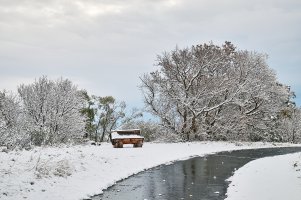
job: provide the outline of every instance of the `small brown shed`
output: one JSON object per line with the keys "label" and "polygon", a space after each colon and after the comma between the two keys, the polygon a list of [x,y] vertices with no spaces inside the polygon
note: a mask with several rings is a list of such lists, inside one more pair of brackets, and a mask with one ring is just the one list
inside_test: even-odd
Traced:
{"label": "small brown shed", "polygon": [[143,135],[142,137],[140,129],[128,129],[126,130],[115,130],[111,132],[110,137],[111,142],[114,148],[123,148],[123,144],[133,144],[133,147],[142,147],[144,139]]}

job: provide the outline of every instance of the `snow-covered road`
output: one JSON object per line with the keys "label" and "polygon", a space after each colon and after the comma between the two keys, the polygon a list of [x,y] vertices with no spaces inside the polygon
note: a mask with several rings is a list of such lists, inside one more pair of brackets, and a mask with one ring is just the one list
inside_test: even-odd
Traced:
{"label": "snow-covered road", "polygon": [[[58,148],[51,147],[43,148],[36,148],[30,151],[15,151],[7,153],[0,152],[0,199],[10,200],[21,199],[27,199],[34,200],[39,199],[50,200],[59,199],[70,200],[87,198],[91,195],[99,194],[104,189],[112,185],[117,181],[144,170],[162,164],[191,157],[214,153],[221,151],[225,151],[265,147],[274,147],[274,144],[254,143],[238,143],[216,142],[198,142],[194,143],[184,143],[166,144],[146,143],[143,148],[131,148],[115,149],[109,144],[103,144],[100,146],[77,146]],[[293,146],[288,144],[280,144],[283,146]]]}

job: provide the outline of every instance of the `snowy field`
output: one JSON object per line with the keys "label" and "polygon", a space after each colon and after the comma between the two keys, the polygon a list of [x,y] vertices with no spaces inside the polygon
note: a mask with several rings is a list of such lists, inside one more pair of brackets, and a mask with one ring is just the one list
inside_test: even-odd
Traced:
{"label": "snowy field", "polygon": [[301,200],[301,153],[291,154],[264,158],[253,161],[247,164],[235,172],[234,176],[228,180],[232,181],[228,190],[228,197],[226,200],[282,200],[286,199],[289,200]]}
{"label": "snowy field", "polygon": [[[112,185],[117,181],[144,170],[162,164],[168,164],[174,161],[186,159],[197,156],[201,156],[221,151],[267,147],[275,147],[275,145],[266,143],[237,143],[215,142],[197,142],[195,143],[179,143],[169,144],[147,143],[141,148],[132,148],[131,146],[120,149],[112,148],[111,144],[104,143],[100,146],[89,146],[91,145],[56,148],[52,147],[42,148],[36,148],[30,151],[15,151],[7,153],[0,151],[0,199],[9,200],[23,199],[38,200],[56,200],[58,199],[71,200],[88,198],[89,196],[101,193],[103,190]],[[297,154],[293,157],[280,157],[277,162],[284,162],[291,166],[292,161],[300,158]],[[237,184],[235,181],[246,178],[242,176],[236,179],[236,174],[233,180],[233,184]],[[237,189],[236,185],[233,192],[232,186],[230,192],[231,197]],[[293,146],[291,145],[279,144],[278,146]],[[236,199],[235,195],[227,200]],[[261,164],[254,166],[260,168]],[[287,159],[284,161],[280,161],[282,158]],[[290,169],[292,173],[296,169]],[[237,173],[239,176],[240,169]],[[254,200],[258,198],[250,198]]]}

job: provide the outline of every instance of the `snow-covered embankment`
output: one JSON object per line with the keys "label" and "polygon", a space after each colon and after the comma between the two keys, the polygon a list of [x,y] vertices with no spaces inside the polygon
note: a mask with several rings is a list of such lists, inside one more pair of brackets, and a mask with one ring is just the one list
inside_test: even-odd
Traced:
{"label": "snow-covered embankment", "polygon": [[130,148],[115,149],[109,144],[103,144],[100,146],[77,146],[58,148],[51,147],[43,148],[36,148],[30,151],[13,151],[8,153],[0,152],[0,199],[10,200],[21,199],[29,199],[33,200],[40,199],[47,200],[62,199],[67,200],[82,199],[102,192],[102,190],[112,185],[117,181],[144,170],[156,166],[178,160],[186,159],[195,156],[201,156],[221,151],[225,151],[265,147],[274,147],[274,144],[254,143],[239,143],[215,142],[197,142],[195,143],[186,143],[164,144],[147,143],[141,148]]}
{"label": "snow-covered embankment", "polygon": [[241,168],[236,171],[234,175],[229,179],[231,182],[227,192],[228,197],[226,200],[282,200],[286,199],[289,200],[301,200],[301,153],[295,153],[291,154],[271,157],[263,158],[253,161],[247,164]]}

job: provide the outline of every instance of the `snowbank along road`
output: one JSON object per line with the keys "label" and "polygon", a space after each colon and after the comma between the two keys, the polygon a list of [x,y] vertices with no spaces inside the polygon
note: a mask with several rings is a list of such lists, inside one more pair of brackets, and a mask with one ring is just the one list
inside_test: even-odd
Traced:
{"label": "snowbank along road", "polygon": [[[112,148],[111,144],[103,144],[100,146],[77,146],[56,148],[52,147],[42,148],[36,148],[30,151],[13,151],[8,153],[0,152],[0,199],[10,200],[23,199],[37,200],[38,199],[50,200],[63,199],[67,200],[82,199],[101,193],[105,189],[120,180],[139,172],[162,164],[197,156],[201,156],[221,151],[228,151],[242,149],[269,147],[275,146],[274,144],[262,143],[238,143],[216,142],[197,142],[193,143],[175,143],[171,144],[153,143],[146,143],[143,148],[138,148],[126,147],[122,149]],[[276,146],[293,146],[289,144],[280,144]]]}

